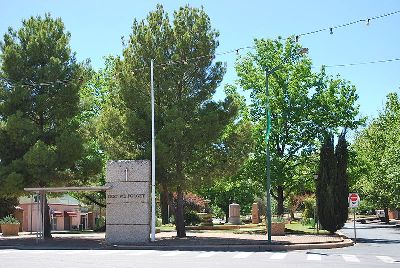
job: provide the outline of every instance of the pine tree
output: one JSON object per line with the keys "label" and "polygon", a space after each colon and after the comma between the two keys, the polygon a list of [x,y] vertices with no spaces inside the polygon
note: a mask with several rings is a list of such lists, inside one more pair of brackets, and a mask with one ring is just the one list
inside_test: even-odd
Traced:
{"label": "pine tree", "polygon": [[[210,20],[203,9],[186,6],[175,11],[171,19],[160,4],[156,10],[150,13],[144,21],[134,21],[128,44],[124,49],[122,58],[116,59],[115,70],[118,83],[118,94],[105,108],[99,126],[102,134],[107,136],[107,140],[102,139],[102,143],[110,143],[110,140],[119,141],[119,153],[111,153],[112,157],[142,159],[149,159],[151,151],[150,132],[151,128],[150,95],[150,61],[154,60],[155,121],[156,133],[156,172],[157,182],[162,185],[162,189],[168,197],[168,192],[176,192],[178,197],[175,213],[178,238],[186,236],[183,216],[184,192],[194,184],[200,184],[211,177],[210,175],[216,164],[211,162],[210,151],[225,151],[225,146],[220,146],[219,141],[226,127],[235,119],[237,108],[231,97],[218,102],[212,98],[221,82],[226,69],[222,62],[214,61],[215,52],[218,46],[218,32],[212,28]],[[117,135],[110,134],[116,129]]]}
{"label": "pine tree", "polygon": [[[83,138],[79,131],[80,124],[78,118],[80,109],[79,102],[79,95],[83,66],[77,63],[69,45],[70,34],[65,31],[63,22],[59,19],[54,19],[47,13],[44,17],[33,17],[23,21],[23,25],[17,32],[11,28],[4,36],[4,40],[0,45],[1,56],[0,87],[0,164],[0,194],[7,195],[23,195],[23,187],[44,187],[65,185],[75,179],[85,177],[99,171],[99,165],[92,165],[98,160],[87,155]],[[50,236],[49,229],[44,234]]]}

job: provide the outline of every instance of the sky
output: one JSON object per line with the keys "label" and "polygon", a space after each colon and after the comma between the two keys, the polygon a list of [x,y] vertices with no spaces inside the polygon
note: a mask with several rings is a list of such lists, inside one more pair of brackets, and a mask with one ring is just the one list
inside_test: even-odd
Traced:
{"label": "sky", "polygon": [[[400,10],[400,1],[394,0],[375,1],[371,0],[317,0],[291,1],[287,0],[273,1],[266,0],[248,1],[229,0],[185,1],[174,0],[166,1],[131,1],[115,0],[111,1],[93,0],[80,1],[76,0],[63,1],[59,0],[0,0],[1,11],[0,24],[0,35],[4,34],[10,26],[16,29],[20,28],[22,20],[32,16],[43,15],[49,11],[53,17],[61,17],[67,30],[71,33],[71,48],[76,52],[78,60],[91,59],[92,66],[96,69],[104,67],[104,57],[108,55],[121,55],[122,49],[121,36],[129,37],[133,19],[143,20],[150,11],[154,10],[157,3],[161,3],[170,15],[176,9],[187,4],[194,7],[202,6],[211,19],[212,26],[220,32],[218,53],[253,45],[254,38],[269,38],[286,37],[332,27],[362,19],[366,19]],[[371,21],[369,25],[365,23],[357,23],[350,26],[336,29],[330,35],[329,30],[301,37],[299,43],[309,49],[309,56],[312,60],[316,71],[323,65],[349,64],[400,58],[400,13]],[[361,115],[373,118],[383,109],[387,93],[393,92],[400,93],[400,60],[392,62],[328,68],[328,73],[334,75],[339,74],[357,87]],[[236,77],[234,67],[236,52],[216,57],[217,60],[226,62],[228,70],[221,85],[234,83]],[[216,93],[222,98],[222,89]],[[246,53],[245,49],[240,53]]]}

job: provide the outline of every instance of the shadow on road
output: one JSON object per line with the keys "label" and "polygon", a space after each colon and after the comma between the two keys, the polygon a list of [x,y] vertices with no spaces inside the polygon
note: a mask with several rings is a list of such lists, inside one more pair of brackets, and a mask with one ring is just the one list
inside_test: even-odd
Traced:
{"label": "shadow on road", "polygon": [[400,244],[400,240],[396,240],[382,239],[371,239],[361,238],[357,238],[357,243],[364,243],[381,244]]}

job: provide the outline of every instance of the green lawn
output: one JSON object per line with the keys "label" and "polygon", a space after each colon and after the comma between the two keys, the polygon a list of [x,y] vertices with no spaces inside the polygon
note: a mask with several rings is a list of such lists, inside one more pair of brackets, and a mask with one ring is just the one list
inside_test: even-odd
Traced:
{"label": "green lawn", "polygon": [[[212,233],[213,232],[225,232],[239,234],[264,234],[266,233],[265,226],[260,226],[256,227],[250,228],[245,228],[230,230],[192,230],[189,232],[200,232],[198,233],[208,232]],[[317,234],[316,229],[310,226],[304,225],[300,223],[291,223],[285,225],[286,233],[289,234]],[[170,232],[175,231],[175,226],[173,225],[165,225],[156,228],[158,229],[162,232]],[[324,234],[329,234],[329,232],[325,230],[321,230],[320,229],[319,234],[326,235]]]}
{"label": "green lawn", "polygon": [[[285,225],[285,229],[287,230],[287,233],[302,234],[317,234],[317,230],[312,227],[307,225],[303,225],[300,223],[291,223]],[[325,230],[319,230],[319,234],[329,234],[329,232]]]}

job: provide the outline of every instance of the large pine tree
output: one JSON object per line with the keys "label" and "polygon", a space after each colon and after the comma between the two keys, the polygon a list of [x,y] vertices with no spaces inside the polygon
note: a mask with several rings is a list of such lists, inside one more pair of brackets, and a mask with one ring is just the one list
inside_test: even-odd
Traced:
{"label": "large pine tree", "polygon": [[[98,170],[99,165],[93,165],[94,157],[87,157],[85,145],[79,130],[79,92],[83,67],[77,63],[69,45],[70,34],[65,31],[63,22],[59,19],[54,19],[47,13],[44,17],[32,17],[24,21],[22,26],[17,32],[10,27],[0,46],[1,55],[0,86],[0,170],[0,194],[7,195],[17,195],[24,194],[23,187],[44,187],[60,185],[65,185],[78,178],[88,177]],[[49,232],[45,233],[50,236]]]}
{"label": "large pine tree", "polygon": [[109,152],[111,157],[126,158],[150,158],[151,153],[150,68],[150,60],[155,60],[154,81],[156,116],[156,145],[157,155],[156,162],[157,182],[161,184],[164,192],[176,191],[178,200],[175,212],[176,218],[177,234],[180,238],[186,236],[183,215],[183,195],[194,183],[198,184],[209,178],[214,168],[209,152],[213,150],[226,150],[218,143],[226,126],[234,120],[237,110],[231,98],[220,101],[213,100],[213,96],[225,73],[225,66],[220,62],[214,61],[216,48],[218,47],[218,32],[211,27],[210,20],[204,10],[187,6],[175,11],[171,20],[160,4],[155,11],[150,13],[145,20],[139,21],[135,20],[132,27],[132,32],[123,53],[123,57],[116,60],[115,70],[119,88],[117,96],[105,108],[100,123],[101,136],[108,138],[101,140],[105,144],[109,144],[111,140],[119,142],[121,151],[117,152]]}

